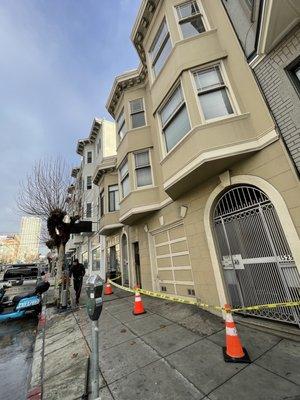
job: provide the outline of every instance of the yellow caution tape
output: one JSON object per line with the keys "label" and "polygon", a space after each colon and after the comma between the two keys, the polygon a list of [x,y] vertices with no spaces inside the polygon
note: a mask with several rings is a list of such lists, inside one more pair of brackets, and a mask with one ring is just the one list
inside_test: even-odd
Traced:
{"label": "yellow caution tape", "polygon": [[[137,289],[128,288],[118,284],[109,279],[108,282],[117,287],[123,290],[133,293],[138,292],[145,295],[170,301],[197,306],[201,308],[210,308],[215,310],[222,311],[222,310],[226,311],[224,307],[219,306],[215,306],[204,303],[199,302],[199,300],[194,298],[188,298],[166,294],[161,292],[156,292],[148,290],[142,289],[137,288]],[[245,307],[233,308],[232,307],[231,312],[252,311],[256,310],[277,308],[278,307],[291,307],[300,306],[300,301],[290,301],[288,302],[283,302],[267,304],[250,306]],[[114,280],[120,278],[114,278]]]}

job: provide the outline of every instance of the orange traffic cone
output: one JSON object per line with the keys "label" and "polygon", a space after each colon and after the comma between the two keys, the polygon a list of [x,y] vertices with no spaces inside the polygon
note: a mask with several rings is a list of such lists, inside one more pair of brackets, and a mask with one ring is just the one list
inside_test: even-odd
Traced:
{"label": "orange traffic cone", "polygon": [[135,297],[133,313],[134,315],[138,315],[146,313],[145,309],[144,308],[140,293],[138,292],[140,291],[136,291],[135,293]]}
{"label": "orange traffic cone", "polygon": [[239,337],[237,331],[232,315],[230,305],[226,304],[224,307],[226,314],[225,324],[226,326],[226,347],[223,347],[223,354],[225,362],[246,363],[251,363],[247,350],[243,348]]}
{"label": "orange traffic cone", "polygon": [[104,295],[109,295],[113,294],[113,291],[111,286],[110,283],[107,282],[105,285],[104,290]]}

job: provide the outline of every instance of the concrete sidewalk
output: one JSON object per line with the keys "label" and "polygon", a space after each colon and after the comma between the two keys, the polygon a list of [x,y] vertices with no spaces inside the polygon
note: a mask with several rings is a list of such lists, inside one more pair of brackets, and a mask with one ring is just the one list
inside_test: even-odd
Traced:
{"label": "concrete sidewalk", "polygon": [[[300,399],[300,344],[287,340],[240,325],[238,329],[243,342],[249,353],[253,364],[228,364],[223,361],[222,348],[225,338],[223,322],[220,318],[194,307],[142,296],[148,313],[137,317],[132,314],[133,298],[130,294],[114,288],[114,295],[107,297],[100,320],[100,369],[102,376],[102,383],[106,386],[102,391],[103,399],[125,400],[130,399],[181,399],[241,400],[256,399]],[[77,312],[77,320],[88,342],[90,342],[90,328],[86,312],[82,309]]]}
{"label": "concrete sidewalk", "polygon": [[[114,294],[106,297],[100,321],[100,362],[101,400],[189,400],[193,399],[214,400],[280,400],[300,400],[300,343],[284,339],[240,325],[238,328],[243,344],[247,349],[252,360],[252,364],[229,364],[224,362],[222,352],[225,337],[222,319],[195,307],[165,301],[143,296],[144,304],[148,313],[138,316],[132,314],[133,296],[129,293],[114,288]],[[90,324],[85,308],[81,307],[65,316],[52,316],[46,329],[43,388],[43,399],[80,399],[84,389],[85,364],[90,344]]]}

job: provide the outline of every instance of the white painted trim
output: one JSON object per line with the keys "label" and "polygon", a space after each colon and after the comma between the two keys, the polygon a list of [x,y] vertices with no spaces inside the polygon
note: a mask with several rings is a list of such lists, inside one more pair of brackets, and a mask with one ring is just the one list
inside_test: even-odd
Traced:
{"label": "white painted trim", "polygon": [[[167,254],[163,255],[159,255],[158,254],[157,259],[160,259],[172,257],[176,257],[186,255],[190,254],[189,253],[188,251],[182,251],[184,252],[180,252],[174,253],[170,252]],[[168,244],[171,244],[169,241]]]}
{"label": "white painted trim", "polygon": [[180,237],[182,238],[174,239],[173,239],[168,242],[164,242],[157,244],[155,244],[155,247],[159,247],[170,244],[176,243],[184,241],[188,240],[187,239],[186,237]]}
{"label": "white painted trim", "polygon": [[122,228],[124,225],[120,223],[115,223],[117,224],[111,224],[105,225],[100,229],[98,233],[101,234],[102,231],[109,229],[115,229]]}
{"label": "white painted trim", "polygon": [[236,144],[236,145],[229,146],[206,151],[199,155],[187,165],[174,175],[165,182],[164,183],[164,190],[167,190],[180,180],[197,168],[206,162],[227,157],[231,157],[235,155],[246,153],[253,151],[257,151],[263,148],[278,139],[278,135],[274,128],[269,132],[258,138],[258,139]]}
{"label": "white painted trim", "polygon": [[190,270],[192,269],[191,266],[176,266],[172,267],[158,267],[159,272],[160,271],[169,270]]}
{"label": "white painted trim", "polygon": [[145,206],[141,206],[130,209],[128,212],[121,216],[120,215],[119,221],[122,222],[126,220],[129,217],[133,215],[138,214],[145,212],[155,211],[160,209],[169,204],[173,201],[169,198],[160,203],[156,203],[151,205]]}
{"label": "white painted trim", "polygon": [[[188,285],[194,287],[194,282],[190,281],[179,281],[173,280],[175,281],[169,280],[163,280],[159,279],[160,284],[161,283],[164,283],[178,285]],[[175,289],[176,291],[176,288]]]}
{"label": "white painted trim", "polygon": [[219,184],[211,193],[206,203],[204,213],[204,225],[213,269],[218,293],[219,297],[220,305],[225,305],[228,301],[225,290],[225,285],[223,282],[223,277],[221,271],[221,267],[215,245],[212,221],[212,212],[217,199],[222,191],[232,185],[243,184],[250,184],[255,186],[262,190],[269,198],[273,204],[275,208],[293,256],[300,274],[300,240],[285,202],[280,193],[269,183],[265,180],[259,177],[251,175],[239,175],[231,177],[231,185]]}

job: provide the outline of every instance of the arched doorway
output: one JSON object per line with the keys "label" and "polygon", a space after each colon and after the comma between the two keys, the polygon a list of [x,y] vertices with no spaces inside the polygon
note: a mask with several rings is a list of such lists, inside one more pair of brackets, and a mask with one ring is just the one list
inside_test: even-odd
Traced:
{"label": "arched doorway", "polygon": [[122,248],[122,282],[123,286],[129,286],[129,280],[128,261],[128,252],[127,237],[125,233],[124,235],[123,233],[121,242]]}
{"label": "arched doorway", "polygon": [[[300,300],[300,277],[283,230],[273,204],[264,192],[251,185],[238,185],[230,188],[220,197],[215,207],[213,217],[214,225],[219,251],[219,256],[229,297],[233,306],[237,307]],[[300,324],[300,308],[279,307],[272,309],[266,309],[258,311],[247,311],[248,314],[270,319],[297,324]]]}

